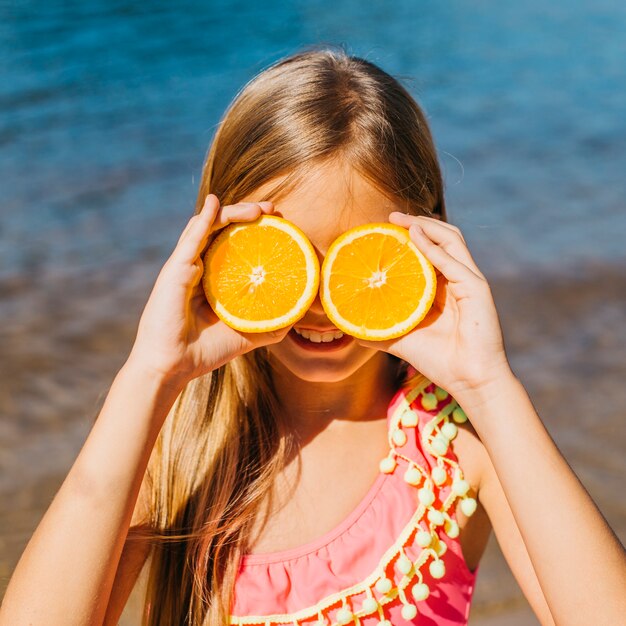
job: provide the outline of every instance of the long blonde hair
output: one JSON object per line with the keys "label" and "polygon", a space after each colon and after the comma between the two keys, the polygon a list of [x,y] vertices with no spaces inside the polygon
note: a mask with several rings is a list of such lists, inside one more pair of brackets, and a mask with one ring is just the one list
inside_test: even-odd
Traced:
{"label": "long blonde hair", "polygon": [[[143,626],[214,626],[228,624],[234,584],[240,558],[246,551],[253,523],[270,495],[275,478],[297,447],[279,418],[266,349],[257,349],[189,382],[175,401],[157,440],[147,468],[149,531],[152,543]],[[348,54],[342,47],[311,47],[277,61],[249,81],[238,93],[221,120],[205,160],[196,205],[198,213],[208,192],[216,194],[223,205],[235,202],[277,177],[285,179],[261,199],[274,200],[293,189],[307,172],[330,159],[342,158],[383,192],[405,203],[405,211],[446,219],[442,177],[432,137],[424,114],[417,103],[398,81],[371,62]],[[404,381],[408,364],[390,355],[397,362],[398,382]]]}

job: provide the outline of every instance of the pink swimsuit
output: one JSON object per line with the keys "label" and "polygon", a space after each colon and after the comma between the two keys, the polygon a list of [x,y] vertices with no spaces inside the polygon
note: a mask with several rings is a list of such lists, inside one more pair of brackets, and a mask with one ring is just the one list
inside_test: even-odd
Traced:
{"label": "pink swimsuit", "polygon": [[290,625],[319,625],[404,626],[414,624],[422,626],[466,626],[478,568],[470,572],[462,554],[454,507],[459,499],[464,513],[471,516],[476,506],[450,443],[457,431],[456,424],[467,419],[461,408],[449,394],[426,379],[398,390],[387,410],[389,454],[380,464],[380,474],[356,509],[333,530],[305,545],[281,552],[244,555],[237,578],[231,618],[231,624]]}

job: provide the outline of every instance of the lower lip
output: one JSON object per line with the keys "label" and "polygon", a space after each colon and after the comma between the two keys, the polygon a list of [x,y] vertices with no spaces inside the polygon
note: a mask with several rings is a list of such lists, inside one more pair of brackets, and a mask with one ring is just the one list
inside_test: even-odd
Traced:
{"label": "lower lip", "polygon": [[308,340],[301,336],[292,329],[287,333],[294,343],[303,349],[315,352],[333,352],[341,349],[352,342],[354,338],[352,336],[345,334],[340,338],[329,342],[322,342],[316,343]]}

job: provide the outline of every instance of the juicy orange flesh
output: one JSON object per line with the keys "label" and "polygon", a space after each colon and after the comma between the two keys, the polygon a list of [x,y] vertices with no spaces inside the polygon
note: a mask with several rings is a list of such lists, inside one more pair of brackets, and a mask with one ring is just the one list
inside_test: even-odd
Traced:
{"label": "juicy orange flesh", "polygon": [[[307,285],[306,259],[301,249],[288,233],[274,227],[260,226],[256,228],[241,229],[223,242],[215,252],[208,268],[214,297],[233,315],[251,321],[258,321],[276,318],[290,311],[296,304]],[[254,276],[260,280],[255,284]]]}
{"label": "juicy orange flesh", "polygon": [[335,258],[329,283],[329,289],[332,294],[332,300],[340,315],[351,323],[373,329],[388,328],[409,317],[416,309],[426,286],[426,281],[420,264],[414,253],[407,246],[391,236],[378,233],[369,233],[353,241],[340,250]]}

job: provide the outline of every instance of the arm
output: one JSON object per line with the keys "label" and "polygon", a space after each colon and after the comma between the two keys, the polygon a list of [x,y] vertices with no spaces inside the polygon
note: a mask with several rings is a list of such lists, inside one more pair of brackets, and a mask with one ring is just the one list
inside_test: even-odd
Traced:
{"label": "arm", "polygon": [[290,328],[267,333],[243,334],[229,327],[216,317],[206,299],[201,282],[204,270],[202,256],[212,233],[235,221],[253,221],[263,212],[273,212],[272,202],[247,202],[221,207],[217,196],[209,194],[202,209],[189,220],[172,254],[161,270],[139,322],[138,333],[129,358],[115,378],[100,414],[73,466],[28,544],[15,570],[0,609],[0,626],[88,626],[113,623],[124,604],[147,552],[140,542],[125,540],[131,523],[143,521],[142,503],[136,504],[148,461],[164,420],[177,397],[188,381],[214,370],[237,356],[260,346],[281,341]]}
{"label": "arm", "polygon": [[[626,613],[626,557],[624,549],[589,495],[557,448],[536,412],[523,386],[509,369],[492,382],[457,398],[483,442],[497,477],[489,471],[483,488],[485,505],[496,531],[506,523],[512,533],[498,538],[504,552],[529,601],[543,624],[552,624],[534,584],[535,575],[555,623],[560,625],[619,624]],[[514,539],[520,535],[535,574],[528,572],[528,564],[519,542]],[[508,516],[501,497],[496,494],[501,487],[515,522]]]}
{"label": "arm", "polygon": [[[499,546],[508,566],[542,626],[556,626],[538,580],[515,519],[492,462],[483,443],[469,420],[459,425],[458,436],[454,439],[456,450],[462,465],[465,464],[464,473],[470,485],[475,484],[475,490],[478,506],[476,511],[469,519],[464,532],[471,530],[470,534],[483,537],[486,528],[489,532],[493,529]],[[481,555],[485,546],[479,542],[471,544],[472,550],[467,552],[472,564],[476,563],[476,552]]]}
{"label": "arm", "polygon": [[131,593],[151,551],[151,542],[142,536],[133,535],[134,528],[145,528],[146,524],[149,519],[148,496],[149,487],[146,483],[147,474],[140,489],[134,513],[130,523],[130,528],[123,548],[113,584],[103,626],[113,626],[117,625]]}
{"label": "arm", "polygon": [[[437,269],[437,288],[434,303],[423,321],[406,335],[388,342],[379,342],[379,347],[409,362],[429,379],[449,392],[464,409],[484,444],[502,491],[499,496],[492,480],[487,477],[487,507],[491,496],[491,511],[496,513],[494,523],[505,529],[517,528],[554,621],[560,626],[621,623],[626,612],[626,556],[623,548],[546,431],[525,390],[511,370],[505,350],[498,316],[488,282],[476,264],[458,227],[426,216],[413,216],[392,211],[389,220],[408,228],[411,241]],[[524,563],[524,554],[515,533],[501,542],[504,553],[512,554],[518,570],[531,590],[535,585]],[[535,593],[527,597],[541,608],[539,595]],[[502,504],[504,498],[510,506],[510,514]],[[359,342],[376,348],[376,342]],[[545,611],[540,609],[537,616],[543,618]]]}
{"label": "arm", "polygon": [[101,411],[80,453],[49,508],[30,540],[11,578],[0,613],[0,625],[44,624],[48,625],[91,624],[102,623],[139,490],[149,457],[161,425],[178,393],[178,388],[168,385],[129,360],[116,375]]}

